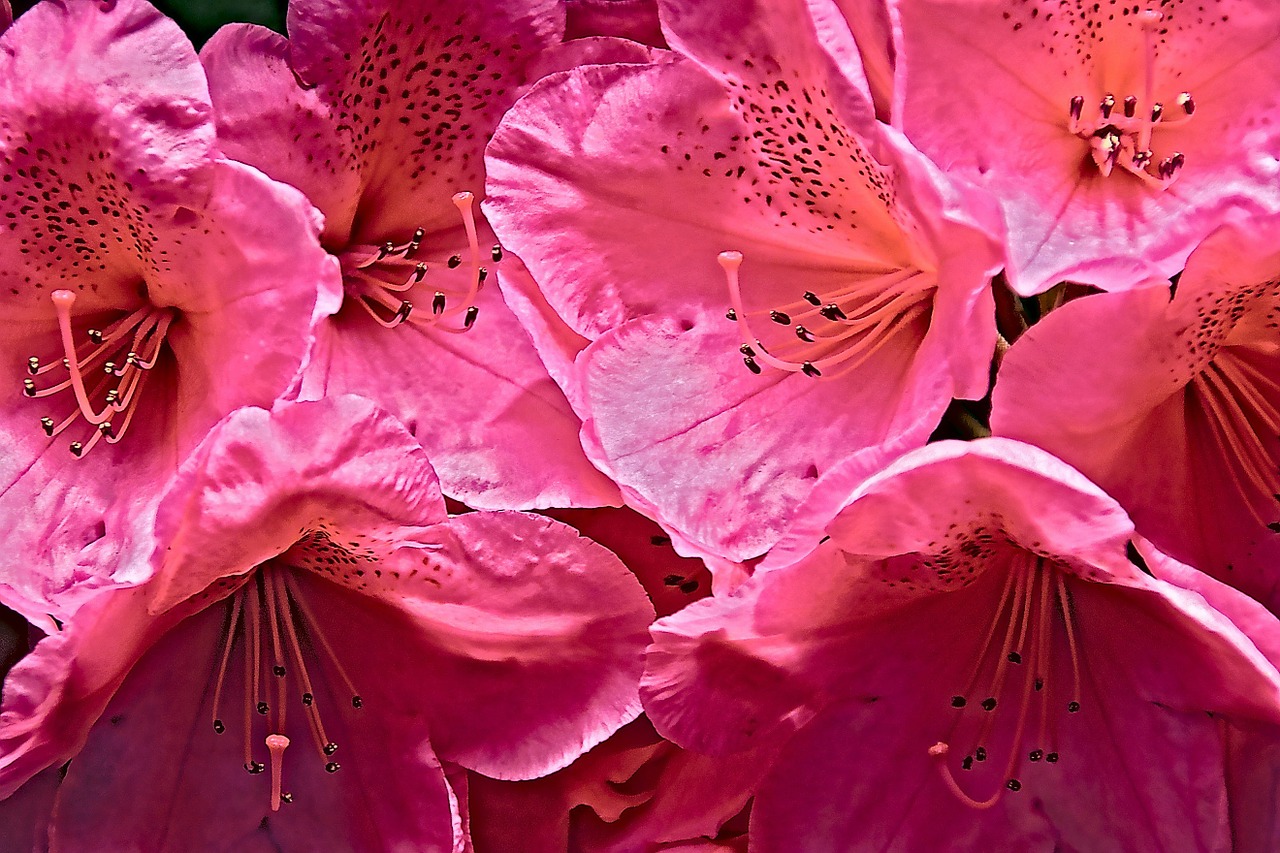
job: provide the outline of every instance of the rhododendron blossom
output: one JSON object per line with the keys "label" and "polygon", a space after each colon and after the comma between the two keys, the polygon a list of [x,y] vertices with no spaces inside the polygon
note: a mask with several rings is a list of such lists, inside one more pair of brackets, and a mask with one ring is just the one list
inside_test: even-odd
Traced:
{"label": "rhododendron blossom", "polygon": [[640,657],[652,611],[636,580],[612,554],[553,520],[519,513],[473,513],[450,519],[423,450],[399,423],[358,397],[238,411],[221,423],[181,470],[160,504],[151,582],[107,591],[87,602],[64,631],[46,639],[8,675],[0,717],[0,793],[9,794],[36,772],[75,756],[57,793],[48,835],[53,849],[121,849],[154,835],[163,849],[204,850],[271,841],[286,849],[457,850],[462,844],[459,806],[436,757],[500,778],[528,778],[559,769],[637,715]]}
{"label": "rhododendron blossom", "polygon": [[941,849],[1227,849],[1230,842],[1219,717],[1280,731],[1280,673],[1259,649],[1277,650],[1278,624],[1256,602],[1163,555],[1138,536],[1120,506],[1073,470],[1036,448],[999,438],[938,444],[910,453],[866,481],[860,474],[845,484],[846,507],[827,528],[831,538],[804,561],[759,572],[732,596],[707,599],[655,624],[641,691],[657,730],[683,746],[716,753],[782,742],[780,755],[757,792],[750,829],[752,850]]}
{"label": "rhododendron blossom", "polygon": [[[622,485],[627,501],[667,527],[682,551],[721,561],[754,558],[776,541],[815,482],[841,458],[892,443],[923,444],[951,396],[982,396],[995,339],[987,281],[999,264],[998,214],[964,189],[949,184],[898,136],[875,125],[851,35],[819,44],[818,27],[802,3],[768,0],[737,7],[674,1],[660,4],[668,42],[697,61],[660,55],[650,64],[595,65],[548,77],[508,113],[488,149],[489,197],[484,205],[504,244],[518,253],[566,329],[537,334],[584,420],[583,440],[594,461]],[[575,335],[590,343],[565,372],[565,351]]]}
{"label": "rhododendron blossom", "polygon": [[1010,283],[1022,295],[1042,292],[1063,278],[1111,290],[1129,288],[1153,274],[1168,276],[1177,272],[1193,247],[1234,207],[1280,209],[1279,101],[1274,83],[1280,73],[1280,6],[1261,0],[1065,3],[1054,0],[896,0],[900,38],[892,115],[894,124],[948,171],[986,187],[1000,197],[1009,223]]}
{"label": "rhododendron blossom", "polygon": [[8,389],[3,405],[4,454],[0,454],[1,580],[7,603],[31,618],[74,608],[67,590],[80,595],[107,576],[128,574],[132,567],[119,561],[120,548],[146,523],[147,508],[163,481],[217,420],[240,404],[268,405],[292,386],[308,349],[318,287],[336,282],[336,271],[319,245],[314,210],[299,193],[247,167],[217,159],[207,89],[197,57],[178,28],[141,0],[120,0],[112,5],[78,0],[35,7],[0,36],[0,257],[0,302],[6,321],[0,328],[0,388]]}
{"label": "rhododendron blossom", "polygon": [[484,183],[482,150],[499,117],[525,87],[542,52],[561,42],[565,10],[556,0],[488,0],[484,2],[372,0],[340,4],[299,0],[289,5],[289,40],[257,26],[230,25],[217,34],[202,51],[217,111],[220,139],[230,154],[304,190],[326,215],[323,243],[342,263],[344,291],[332,317],[320,325],[315,355],[304,378],[302,397],[351,392],[373,398],[403,419],[429,448],[447,494],[471,506],[497,509],[617,503],[617,491],[587,461],[575,437],[580,424],[543,367],[528,339],[492,284],[492,273],[505,258],[473,204]]}
{"label": "rhododendron blossom", "polygon": [[1009,351],[993,396],[992,429],[1054,452],[1097,482],[1125,506],[1141,532],[1166,552],[1251,595],[1280,612],[1280,352],[1275,332],[1280,312],[1280,218],[1270,217],[1222,227],[1195,250],[1175,288],[1159,281],[1124,294],[1101,294],[1070,302],[1038,323]]}

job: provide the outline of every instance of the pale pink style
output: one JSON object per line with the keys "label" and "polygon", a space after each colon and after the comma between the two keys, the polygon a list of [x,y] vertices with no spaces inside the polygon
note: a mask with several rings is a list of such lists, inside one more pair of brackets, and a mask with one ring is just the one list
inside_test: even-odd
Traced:
{"label": "pale pink style", "polygon": [[[750,834],[754,853],[864,849],[1034,851],[1127,849],[1228,850],[1231,842],[1220,719],[1280,731],[1280,674],[1266,655],[1275,653],[1280,627],[1256,602],[1165,556],[1136,534],[1121,507],[1069,467],[1036,448],[999,438],[934,444],[905,456],[868,480],[859,471],[843,488],[845,508],[827,528],[830,539],[804,561],[760,571],[732,596],[707,599],[655,624],[641,691],[657,731],[688,748],[715,754],[778,743],[782,750],[756,795]],[[1232,790],[1247,801],[1260,792]]]}
{"label": "pale pink style", "polygon": [[1038,293],[1065,279],[1110,290],[1126,289],[1154,275],[1168,276],[1178,271],[1195,244],[1221,222],[1232,207],[1270,211],[1280,208],[1280,94],[1273,82],[1280,76],[1280,8],[1267,0],[1130,4],[1113,1],[1066,4],[1051,0],[897,0],[898,45],[892,121],[921,149],[950,173],[984,186],[1000,198],[1009,223],[1009,282],[1022,295]]}
{"label": "pale pink style", "polygon": [[35,6],[0,36],[0,232],[0,387],[5,388],[0,424],[5,450],[0,456],[0,590],[8,604],[49,629],[45,614],[65,615],[75,604],[65,593],[83,593],[110,577],[126,580],[140,564],[128,556],[144,535],[151,504],[178,464],[220,417],[243,404],[269,405],[294,384],[310,344],[318,287],[336,285],[337,270],[318,244],[319,219],[303,195],[247,167],[218,159],[207,88],[197,57],[178,27],[141,0],[102,3],[72,0]]}
{"label": "pale pink style", "polygon": [[472,199],[484,189],[483,148],[503,112],[536,74],[544,53],[562,40],[565,10],[557,0],[487,0],[483,2],[376,0],[342,3],[301,0],[288,6],[289,39],[256,26],[230,25],[214,36],[202,51],[215,105],[221,143],[229,154],[305,191],[325,215],[324,244],[342,264],[344,287],[340,299],[328,305],[301,391],[304,399],[351,391],[369,397],[402,419],[429,450],[447,494],[477,508],[593,506],[620,502],[616,488],[587,462],[576,436],[580,424],[494,285],[494,274],[506,261]]}
{"label": "pale pink style", "polygon": [[464,844],[459,807],[437,757],[496,778],[530,778],[559,769],[638,715],[637,684],[651,608],[635,579],[613,555],[555,520],[519,513],[474,513],[449,519],[426,454],[401,424],[358,397],[239,410],[220,424],[180,472],[161,503],[149,583],[105,592],[86,603],[64,630],[43,640],[8,676],[0,716],[0,793],[7,794],[44,768],[75,757],[58,791],[48,832],[53,849],[256,849],[271,840],[286,849],[459,851]]}
{"label": "pale pink style", "polygon": [[1039,445],[1081,470],[1125,506],[1140,531],[1166,552],[1255,597],[1275,611],[1280,611],[1280,406],[1280,355],[1274,327],[1280,312],[1280,217],[1267,217],[1222,227],[1193,252],[1175,288],[1159,281],[1123,294],[1101,294],[1073,301],[1048,315],[1018,340],[1003,363],[993,398],[992,427],[997,433]]}
{"label": "pale pink style", "polygon": [[[659,4],[669,42],[693,59],[658,54],[650,64],[588,66],[543,80],[508,113],[488,149],[489,195],[484,207],[504,243],[523,259],[552,317],[534,325],[536,343],[584,421],[583,440],[591,459],[621,485],[628,503],[664,525],[682,552],[724,562],[754,559],[778,540],[814,483],[840,460],[853,454],[885,455],[885,444],[922,444],[952,396],[982,396],[995,337],[988,278],[1000,266],[999,213],[966,190],[949,183],[896,134],[875,124],[852,37],[834,6],[820,18],[792,0],[762,0],[734,7],[676,0]],[[742,253],[722,259],[739,278],[731,286],[716,257],[727,249]],[[523,312],[537,315],[538,303],[526,299]]]}

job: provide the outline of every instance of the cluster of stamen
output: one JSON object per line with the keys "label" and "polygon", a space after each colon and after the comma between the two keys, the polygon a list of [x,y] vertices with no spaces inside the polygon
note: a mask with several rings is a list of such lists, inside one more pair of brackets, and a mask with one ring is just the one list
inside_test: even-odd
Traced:
{"label": "cluster of stamen", "polygon": [[1197,106],[1190,92],[1180,92],[1172,109],[1154,98],[1154,74],[1156,30],[1162,19],[1160,12],[1146,11],[1138,17],[1145,41],[1145,59],[1144,90],[1142,95],[1131,94],[1119,99],[1111,92],[1104,95],[1091,118],[1086,117],[1086,99],[1082,94],[1071,97],[1068,107],[1068,130],[1089,143],[1091,159],[1102,174],[1107,177],[1117,168],[1136,177],[1149,186],[1162,189],[1173,181],[1186,161],[1182,152],[1173,152],[1158,160],[1151,148],[1154,130],[1177,127],[1189,121]]}
{"label": "cluster of stamen", "polygon": [[[477,230],[472,209],[474,198],[470,192],[459,192],[452,198],[461,215],[468,242],[470,274],[465,288],[459,289],[441,284],[431,293],[429,313],[418,309],[404,296],[429,277],[430,271],[427,263],[416,258],[426,232],[420,228],[404,243],[389,242],[379,246],[353,246],[344,253],[343,262],[344,281],[349,294],[376,322],[387,328],[393,328],[407,321],[452,333],[463,333],[471,329],[478,317],[479,309],[474,302],[488,275],[488,268],[481,265]],[[461,255],[455,254],[447,259],[446,266],[452,270],[464,264]],[[500,262],[503,256],[501,248],[495,244],[489,253],[494,264]]]}
{"label": "cluster of stamen", "polygon": [[[948,735],[928,749],[947,786],[958,799],[977,810],[992,807],[1006,791],[1017,792],[1023,788],[1018,771],[1024,762],[1058,764],[1058,713],[1075,714],[1081,709],[1081,659],[1071,597],[1063,570],[1027,554],[1027,559],[1012,562],[997,608],[964,689],[949,700],[954,716]],[[969,794],[961,780],[981,763],[996,760],[992,753],[997,720],[1010,705],[1016,709],[1009,753],[1004,762],[1000,785],[983,800]],[[1059,622],[1064,627],[1071,668],[1070,688],[1053,675],[1054,631]],[[956,744],[970,744],[958,763],[959,778],[953,765]]]}
{"label": "cluster of stamen", "polygon": [[[720,252],[718,260],[725,273],[732,307],[725,316],[737,323],[743,337],[740,352],[747,369],[760,375],[764,366],[817,378],[835,378],[854,370],[869,359],[902,328],[931,311],[931,288],[919,285],[920,271],[910,269],[873,272],[850,278],[838,288],[821,296],[807,290],[796,301],[762,310],[747,311],[741,290],[739,270],[744,256],[737,251]],[[762,341],[762,325],[789,329],[791,333],[771,342],[768,349]]]}
{"label": "cluster of stamen", "polygon": [[[291,569],[268,563],[229,598],[227,626],[220,655],[213,697],[212,727],[219,736],[227,731],[220,713],[228,668],[234,645],[241,645],[244,662],[243,743],[244,770],[256,776],[268,767],[255,759],[253,749],[254,715],[267,718],[265,740],[271,774],[271,809],[278,810],[281,802],[292,802],[292,795],[282,789],[283,755],[291,740],[285,734],[289,696],[292,689],[299,697],[314,744],[326,772],[335,773],[341,766],[331,758],[339,747],[329,737],[322,722],[316,688],[303,656],[302,636],[308,639],[315,653],[322,653],[349,695],[352,708],[361,709],[364,703],[321,629],[321,625],[299,592]],[[316,672],[317,677],[324,678],[323,670]],[[296,679],[291,684],[290,671]]]}
{"label": "cluster of stamen", "polygon": [[51,294],[59,329],[63,357],[44,362],[34,356],[28,359],[28,376],[23,381],[23,393],[29,398],[49,398],[69,391],[74,395],[75,410],[60,419],[47,415],[40,418],[41,428],[50,437],[58,436],[83,419],[92,429],[92,434],[70,442],[69,448],[73,455],[81,458],[102,440],[112,445],[123,438],[134,418],[142,390],[160,357],[165,338],[178,313],[173,308],[157,308],[149,303],[100,329],[88,329],[78,345],[70,314],[77,295],[69,290],[57,290]]}
{"label": "cluster of stamen", "polygon": [[1197,392],[1215,446],[1224,460],[1232,482],[1255,520],[1275,532],[1280,533],[1280,522],[1266,519],[1261,508],[1280,501],[1280,470],[1266,442],[1274,443],[1276,436],[1280,436],[1280,407],[1273,401],[1280,400],[1280,382],[1247,359],[1222,355],[1207,365],[1193,381],[1192,386]]}

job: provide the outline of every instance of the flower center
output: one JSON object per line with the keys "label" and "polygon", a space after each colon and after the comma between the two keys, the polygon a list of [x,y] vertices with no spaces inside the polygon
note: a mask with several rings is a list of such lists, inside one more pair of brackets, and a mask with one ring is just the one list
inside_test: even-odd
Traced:
{"label": "flower center", "polygon": [[1276,501],[1280,499],[1280,471],[1277,467],[1275,437],[1280,434],[1280,383],[1261,365],[1254,363],[1253,352],[1246,348],[1233,347],[1223,350],[1193,379],[1190,388],[1200,401],[1199,410],[1231,480],[1255,521],[1280,534],[1280,521],[1266,518],[1261,507],[1268,507],[1274,512]]}
{"label": "flower center", "polygon": [[[469,273],[463,286],[449,283],[447,275],[432,276],[429,313],[414,310],[414,304],[405,297],[407,293],[423,283],[432,272],[427,263],[416,258],[426,232],[420,228],[404,243],[389,242],[381,246],[358,245],[347,248],[340,260],[347,292],[378,324],[391,329],[407,321],[453,333],[465,333],[475,324],[480,309],[475,304],[476,298],[487,277],[488,269],[480,265],[478,236],[472,208],[474,197],[470,192],[459,192],[452,197],[461,216],[467,237],[469,257]],[[448,270],[458,269],[463,263],[461,254],[454,254],[444,263]],[[502,261],[502,249],[495,244],[490,255],[494,263]]]}
{"label": "flower center", "polygon": [[1102,174],[1109,177],[1117,167],[1154,188],[1163,189],[1172,182],[1184,164],[1185,158],[1181,152],[1173,152],[1158,160],[1151,146],[1154,131],[1180,126],[1188,122],[1195,111],[1195,102],[1189,91],[1178,94],[1174,109],[1167,109],[1165,104],[1155,99],[1154,69],[1157,31],[1163,19],[1160,12],[1146,11],[1138,15],[1138,25],[1142,28],[1144,45],[1143,91],[1139,94],[1129,94],[1120,99],[1110,92],[1105,95],[1094,110],[1086,114],[1086,97],[1081,95],[1072,96],[1068,108],[1068,131],[1089,143],[1091,159]]}
{"label": "flower center", "polygon": [[[762,310],[747,311],[741,290],[739,272],[743,257],[740,252],[722,252],[717,258],[725,273],[732,306],[726,316],[737,323],[744,339],[740,349],[746,367],[754,374],[762,373],[761,363],[775,369],[818,377],[835,378],[858,368],[884,346],[902,328],[927,315],[931,310],[930,288],[920,285],[921,271],[905,269],[871,272],[851,278],[822,296],[807,290],[798,300]],[[766,329],[774,332],[767,349],[762,338],[770,337]],[[790,334],[778,335],[776,330],[785,330]]]}
{"label": "flower center", "polygon": [[[212,727],[219,736],[227,729],[220,715],[224,686],[234,644],[240,644],[244,658],[243,745],[244,768],[251,774],[263,773],[267,765],[255,759],[253,750],[255,718],[264,718],[271,776],[271,809],[278,810],[281,802],[292,802],[292,795],[282,790],[283,756],[291,741],[285,734],[289,692],[298,695],[315,748],[326,771],[335,774],[341,766],[331,758],[339,747],[326,734],[312,677],[304,658],[302,638],[309,640],[313,655],[322,655],[349,694],[352,707],[360,710],[364,702],[332,649],[288,568],[266,563],[229,598],[227,626],[220,656],[213,698]],[[275,701],[267,701],[273,691]],[[323,677],[322,667],[316,673]]]}
{"label": "flower center", "polygon": [[[949,700],[955,714],[948,735],[928,749],[949,789],[959,800],[976,809],[992,807],[1006,791],[1018,792],[1022,787],[1018,772],[1023,762],[1054,764],[1058,763],[1057,728],[1059,712],[1077,713],[1081,707],[1081,659],[1071,597],[1064,572],[1040,558],[1028,555],[1029,559],[1012,563],[999,603],[965,687]],[[980,800],[966,792],[952,765],[953,747],[961,743],[970,745],[957,765],[962,775],[974,771],[977,765],[993,759],[997,719],[1005,720],[1007,708],[1016,708],[1008,756],[1004,763],[1000,786],[988,798]],[[1064,629],[1071,663],[1070,687],[1053,674],[1054,634],[1059,619]]]}
{"label": "flower center", "polygon": [[[70,390],[74,396],[76,408],[61,421],[49,416],[41,417],[41,426],[49,437],[57,436],[81,420],[95,428],[89,439],[72,441],[69,448],[76,457],[82,457],[101,441],[114,444],[123,438],[134,418],[142,389],[159,358],[166,335],[177,314],[173,308],[159,308],[148,304],[101,329],[90,329],[85,332],[86,341],[76,345],[71,313],[77,294],[66,289],[51,293],[59,327],[62,357],[45,362],[34,356],[28,360],[28,377],[24,379],[24,395],[33,398],[47,398]],[[56,378],[65,373],[67,377],[41,387],[36,377]]]}

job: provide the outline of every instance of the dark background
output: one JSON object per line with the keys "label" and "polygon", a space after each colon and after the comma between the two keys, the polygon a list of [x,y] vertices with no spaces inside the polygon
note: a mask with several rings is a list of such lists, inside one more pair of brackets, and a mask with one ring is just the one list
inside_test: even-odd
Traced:
{"label": "dark background", "polygon": [[[261,24],[284,33],[286,0],[150,0],[158,9],[176,21],[189,36],[197,49],[223,24],[233,22],[247,22]],[[13,0],[12,4],[15,17],[36,4],[35,0]]]}

